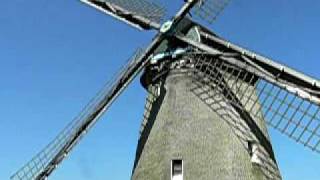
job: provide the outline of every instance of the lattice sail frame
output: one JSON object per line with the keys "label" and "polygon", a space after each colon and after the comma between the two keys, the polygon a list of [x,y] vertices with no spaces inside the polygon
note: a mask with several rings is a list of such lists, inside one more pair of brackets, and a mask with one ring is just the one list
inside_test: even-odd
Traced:
{"label": "lattice sail frame", "polygon": [[161,7],[157,1],[153,0],[140,0],[136,1],[128,0],[94,0],[97,1],[102,1],[106,3],[108,2],[116,5],[129,11],[140,15],[150,20],[160,23],[165,14],[166,11],[165,8]]}
{"label": "lattice sail frame", "polygon": [[[267,148],[272,146],[270,144],[266,144],[266,148],[257,136],[264,136],[266,141],[270,141],[267,131],[267,128],[262,114],[259,109],[261,106],[257,103],[250,103],[244,104],[243,102],[248,101],[244,98],[240,99],[239,96],[246,93],[248,94],[252,91],[254,91],[254,87],[249,82],[239,79],[234,75],[230,66],[222,61],[217,57],[213,57],[201,55],[196,55],[191,57],[193,61],[193,66],[191,70],[192,81],[190,85],[190,91],[198,97],[205,104],[212,110],[218,114],[229,126],[233,132],[238,138],[251,157],[253,164],[259,165],[264,176],[268,179],[278,180],[282,179],[272,151],[268,151]],[[248,108],[248,106],[252,106],[251,108],[257,113],[259,118],[252,118],[252,119],[259,131],[254,131],[247,121],[246,113],[242,113],[244,108]],[[242,88],[236,88],[237,84],[245,84],[246,88],[251,90],[249,92]],[[254,92],[251,97],[257,102],[258,98]],[[239,106],[234,106],[234,101]],[[237,67],[234,71],[240,71]],[[257,133],[255,132],[261,132],[261,135]]]}
{"label": "lattice sail frame", "polygon": [[87,4],[124,22],[137,28],[142,29],[159,28],[160,24],[164,17],[166,13],[165,8],[160,5],[156,0],[81,0],[82,2]]}
{"label": "lattice sail frame", "polygon": [[[169,62],[169,66],[162,69],[187,69],[188,74],[193,80],[189,87],[191,91],[222,118],[230,127],[252,157],[252,161],[260,167],[264,175],[267,179],[282,180],[273,152],[269,135],[264,133],[260,134],[258,132],[267,132],[263,122],[301,144],[320,154],[320,102],[319,98],[309,95],[301,86],[278,79],[266,71],[250,63],[238,60],[244,58],[236,54],[227,53],[214,55],[196,51],[185,54],[182,60],[178,58],[176,62]],[[255,122],[256,129],[251,125],[240,119],[251,119]],[[262,142],[258,135],[262,135],[268,143]],[[256,147],[252,150],[252,144],[258,143]]]}
{"label": "lattice sail frame", "polygon": [[[138,49],[130,59],[119,69],[118,73],[115,73],[113,76],[103,87],[97,94],[85,107],[76,118],[67,125],[44,149],[37,154],[27,163],[10,178],[13,180],[43,180],[37,177],[49,167],[50,171],[56,169],[58,164],[67,156],[72,149],[93,126],[97,121],[99,117],[94,120],[94,122],[87,122],[88,117],[92,116],[95,111],[97,107],[101,106],[100,103],[104,101],[110,91],[118,85],[116,84],[121,81],[120,77],[125,77],[127,72],[137,63],[137,59],[139,58],[143,51],[142,49]],[[57,155],[58,157],[56,164],[50,164]],[[71,144],[70,145],[69,149],[63,149],[67,144]],[[60,157],[61,150],[64,150]],[[76,141],[72,141],[76,139],[77,137]]]}
{"label": "lattice sail frame", "polygon": [[[193,55],[191,59],[193,59],[195,68],[202,71],[204,78],[209,78],[211,82],[215,82],[216,90],[223,91],[230,88],[237,96],[230,99],[229,101],[232,105],[237,107],[248,113],[254,118],[263,118],[267,124],[296,141],[316,152],[320,154],[320,100],[314,97],[310,97],[302,88],[295,84],[284,82],[279,79],[276,79],[266,72],[247,63],[238,61],[230,61],[230,55],[220,55],[217,57],[206,55]],[[212,77],[213,74],[218,74],[215,72],[221,72],[223,80],[216,77]],[[259,104],[261,108],[257,109],[254,108],[256,104]],[[228,82],[229,86],[222,85],[224,81]]]}
{"label": "lattice sail frame", "polygon": [[232,0],[199,0],[198,4],[193,8],[193,14],[200,18],[201,19],[209,23],[210,24],[212,24],[223,11],[230,2]]}

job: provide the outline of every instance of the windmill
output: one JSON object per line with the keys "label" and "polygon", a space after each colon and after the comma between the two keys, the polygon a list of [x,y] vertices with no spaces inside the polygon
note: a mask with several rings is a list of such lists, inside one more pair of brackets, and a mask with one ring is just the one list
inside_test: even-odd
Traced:
{"label": "windmill", "polygon": [[54,140],[14,175],[10,179],[33,179],[42,180],[48,177],[68,155],[81,139],[93,126],[112,103],[139,73],[143,71],[141,78],[141,83],[149,93],[147,99],[132,175],[132,179],[267,179],[282,179],[280,174],[266,127],[267,124],[290,138],[314,151],[320,153],[320,82],[285,66],[224,40],[208,29],[191,19],[189,15],[197,16],[210,23],[216,18],[226,5],[228,1],[218,0],[186,0],[184,5],[172,19],[161,24],[165,9],[150,0],[82,0],[83,2],[136,28],[143,30],[155,30],[159,32],[148,47],[144,50],[138,50],[124,67],[66,128],[62,130]]}

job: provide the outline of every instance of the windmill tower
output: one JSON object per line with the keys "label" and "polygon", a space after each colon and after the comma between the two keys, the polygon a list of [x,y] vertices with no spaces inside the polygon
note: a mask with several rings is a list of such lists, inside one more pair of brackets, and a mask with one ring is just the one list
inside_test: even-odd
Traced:
{"label": "windmill tower", "polygon": [[128,24],[143,30],[155,30],[159,32],[148,47],[144,50],[138,50],[127,64],[84,109],[50,144],[15,174],[10,178],[22,180],[27,179],[45,180],[68,155],[75,146],[134,78],[142,71],[141,82],[148,93],[132,175],[132,180],[157,179],[169,179],[173,180],[194,179],[282,179],[276,162],[266,125],[270,126],[314,151],[320,152],[320,83],[316,80],[295,71],[285,66],[226,41],[190,18],[187,14],[191,13],[212,22],[223,9],[228,1],[194,0],[186,0],[185,3],[173,18],[160,25],[165,10],[150,0],[82,0],[83,2]]}

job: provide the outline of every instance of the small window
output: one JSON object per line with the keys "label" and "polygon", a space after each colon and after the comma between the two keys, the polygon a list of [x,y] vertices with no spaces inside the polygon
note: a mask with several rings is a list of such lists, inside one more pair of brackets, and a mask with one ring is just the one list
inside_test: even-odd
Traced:
{"label": "small window", "polygon": [[172,160],[171,163],[171,180],[183,180],[183,161],[181,160]]}
{"label": "small window", "polygon": [[259,144],[257,142],[251,141],[252,142],[248,142],[248,145],[251,157],[251,162],[256,165],[261,165],[264,163],[260,160],[259,155]]}

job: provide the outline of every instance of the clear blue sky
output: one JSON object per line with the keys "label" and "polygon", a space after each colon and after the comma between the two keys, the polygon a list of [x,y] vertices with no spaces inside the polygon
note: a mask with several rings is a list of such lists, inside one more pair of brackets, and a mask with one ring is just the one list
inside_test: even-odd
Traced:
{"label": "clear blue sky", "polygon": [[[0,179],[6,179],[48,143],[81,109],[137,47],[147,45],[154,33],[148,32],[140,32],[98,12],[82,4],[76,0],[67,1],[63,0],[37,0],[31,1],[19,0],[1,1],[0,10],[0,160]],[[320,39],[320,1],[308,0],[271,0],[267,1],[259,0],[234,0],[212,27],[215,32],[229,40],[279,61],[315,77],[320,77],[319,43]],[[53,175],[51,179],[68,180],[72,179],[83,180],[117,179],[122,180],[129,179],[133,162],[145,97],[145,92],[137,79],[118,100],[72,154]],[[320,179],[320,155],[310,151],[274,131],[270,130],[275,151],[284,180],[315,180]],[[167,0],[173,2],[171,10],[183,0]]]}

